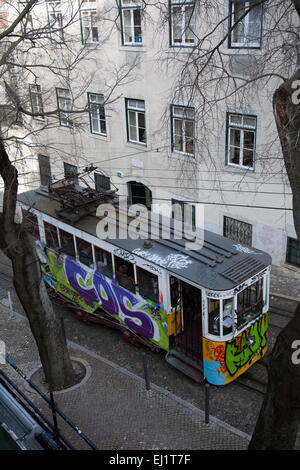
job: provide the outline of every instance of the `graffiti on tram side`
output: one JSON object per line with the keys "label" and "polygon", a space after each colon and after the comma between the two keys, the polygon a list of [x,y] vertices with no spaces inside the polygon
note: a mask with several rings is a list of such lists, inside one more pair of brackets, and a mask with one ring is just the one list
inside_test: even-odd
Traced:
{"label": "graffiti on tram side", "polygon": [[50,249],[37,242],[37,249],[45,280],[57,291],[88,312],[94,312],[99,307],[130,328],[151,341],[163,349],[168,350],[169,345],[167,325],[167,316],[166,312],[163,308],[163,300],[160,294],[160,306],[149,300],[142,299],[117,284],[116,281],[108,278],[94,269],[84,266],[69,256],[59,255]]}
{"label": "graffiti on tram side", "polygon": [[219,342],[213,341],[203,338],[203,354],[204,374],[208,382],[217,385],[223,385],[229,383],[244,372],[244,371],[265,354],[267,346],[268,316],[266,312],[262,317],[253,322],[249,327],[231,341],[223,342]]}

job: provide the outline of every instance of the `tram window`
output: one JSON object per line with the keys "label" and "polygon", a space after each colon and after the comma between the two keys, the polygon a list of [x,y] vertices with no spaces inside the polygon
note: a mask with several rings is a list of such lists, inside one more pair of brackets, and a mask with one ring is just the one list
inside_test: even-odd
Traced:
{"label": "tram window", "polygon": [[62,252],[70,256],[75,257],[75,251],[74,240],[73,235],[61,229],[59,229],[60,241],[60,245]]}
{"label": "tram window", "polygon": [[231,298],[227,299],[223,299],[223,335],[226,335],[232,332],[233,323],[234,321],[234,298]]}
{"label": "tram window", "polygon": [[94,246],[95,251],[95,255],[97,270],[100,273],[112,279],[113,277],[112,254],[98,247]]}
{"label": "tram window", "polygon": [[149,272],[137,266],[137,280],[139,288],[139,293],[143,298],[151,300],[157,303],[159,299],[158,292],[158,278],[156,275]]}
{"label": "tram window", "polygon": [[134,268],[133,264],[129,262],[115,256],[115,260],[116,278],[118,284],[128,290],[134,293],[135,293],[134,269]]}
{"label": "tram window", "polygon": [[32,234],[35,238],[40,239],[40,236],[38,223],[38,219],[36,215],[32,213],[27,210],[22,209],[22,216],[23,226],[25,230]]}
{"label": "tram window", "polygon": [[44,222],[44,226],[46,242],[47,246],[54,249],[57,249],[59,245],[57,232],[57,228],[51,224],[46,222]]}
{"label": "tram window", "polygon": [[251,320],[262,312],[263,302],[263,278],[258,281],[242,291],[237,295],[237,319],[238,327],[242,326],[247,322]]}
{"label": "tram window", "polygon": [[90,243],[83,240],[77,237],[76,236],[76,241],[77,249],[79,257],[79,261],[87,266],[91,266],[93,263],[93,259],[92,246]]}
{"label": "tram window", "polygon": [[218,300],[212,299],[208,299],[208,332],[213,335],[220,335],[220,301]]}

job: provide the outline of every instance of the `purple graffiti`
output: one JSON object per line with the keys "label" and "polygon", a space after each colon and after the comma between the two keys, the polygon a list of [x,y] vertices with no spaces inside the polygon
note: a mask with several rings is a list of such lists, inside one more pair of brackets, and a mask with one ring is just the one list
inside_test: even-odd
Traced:
{"label": "purple graffiti", "polygon": [[[86,286],[86,282],[90,279],[91,276],[78,264],[71,258],[67,256],[64,261],[65,268],[65,272],[69,283],[79,294],[85,298],[90,302],[98,302],[98,296],[96,291],[94,285]],[[85,284],[85,286],[80,285],[79,280],[79,276]],[[88,277],[87,281],[86,281],[87,275]]]}
{"label": "purple graffiti", "polygon": [[[108,282],[103,275],[96,271],[93,274],[89,273],[71,258],[65,257],[64,261],[66,277],[69,283],[76,291],[81,296],[85,299],[89,305],[94,302],[99,303],[104,310],[111,314],[120,316],[120,318],[125,317],[124,321],[127,326],[147,338],[153,338],[154,334],[154,326],[150,317],[144,312],[139,309],[135,311],[134,308],[140,301],[131,293],[122,287],[117,285],[115,280]],[[80,279],[84,284],[80,285]],[[148,308],[148,304],[143,304]],[[86,286],[89,281],[90,285]]]}
{"label": "purple graffiti", "polygon": [[[93,283],[99,297],[99,302],[102,308],[107,312],[111,314],[117,314],[119,309],[118,304],[116,300],[112,289],[109,283],[103,275],[96,271],[95,272],[93,278]],[[102,293],[104,290],[105,296]]]}
{"label": "purple graffiti", "polygon": [[[139,302],[134,295],[123,288],[115,284],[115,281],[112,281],[112,287],[114,288],[114,292],[116,296],[122,311],[126,316],[132,318],[125,318],[125,324],[130,328],[136,331],[143,336],[149,338],[153,338],[154,334],[154,327],[152,322],[150,318],[144,313],[140,311],[133,311],[128,309],[126,305],[129,300],[132,307]],[[138,325],[134,320],[135,318],[138,322]]]}

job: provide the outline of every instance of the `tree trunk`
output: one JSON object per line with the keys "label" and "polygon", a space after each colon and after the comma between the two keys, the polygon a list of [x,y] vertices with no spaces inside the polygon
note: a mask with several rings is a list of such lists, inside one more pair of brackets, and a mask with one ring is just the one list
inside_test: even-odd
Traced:
{"label": "tree trunk", "polygon": [[2,141],[0,139],[0,173],[4,182],[3,213],[0,214],[0,247],[12,261],[15,289],[29,321],[31,329],[37,345],[46,380],[52,390],[58,390],[72,385],[77,381],[67,347],[64,341],[60,322],[48,297],[46,289],[42,279],[40,268],[33,237],[14,221],[17,197],[18,179],[17,170],[10,162]]}
{"label": "tree trunk", "polygon": [[[278,337],[271,355],[268,371],[269,376],[267,390],[254,433],[248,449],[294,449],[300,417],[300,366],[292,363],[293,345],[294,341],[300,341],[300,303],[299,303],[293,318],[281,332]],[[286,169],[293,195],[293,212],[295,228],[299,242],[300,240],[300,105],[292,102],[292,94],[294,90],[291,84],[296,80],[300,80],[300,70],[297,70],[293,77],[284,83],[275,91],[273,100],[274,112]]]}
{"label": "tree trunk", "polygon": [[294,316],[287,326],[282,330],[277,339],[271,354],[268,367],[268,385],[258,420],[251,440],[248,449],[251,450],[292,450],[295,444],[300,417],[300,369],[299,364],[293,364],[292,357],[293,351],[292,346],[295,339],[300,340],[300,302]]}

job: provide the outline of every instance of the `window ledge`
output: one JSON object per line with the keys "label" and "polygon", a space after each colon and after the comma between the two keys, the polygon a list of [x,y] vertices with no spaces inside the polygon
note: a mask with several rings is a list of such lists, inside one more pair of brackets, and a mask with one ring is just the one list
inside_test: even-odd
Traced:
{"label": "window ledge", "polygon": [[255,177],[256,175],[255,171],[256,170],[245,167],[242,167],[226,164],[223,169],[226,173],[239,174],[245,173],[247,175],[245,176],[250,176]]}
{"label": "window ledge", "polygon": [[196,161],[195,155],[194,155],[183,153],[171,151],[171,156],[172,158],[176,158],[186,160],[186,159],[194,161]]}
{"label": "window ledge", "polygon": [[127,44],[129,45],[120,45],[119,48],[120,51],[139,52],[143,52],[143,53],[147,52],[144,45],[142,44],[138,46],[139,45],[133,44],[135,45],[131,45]]}

